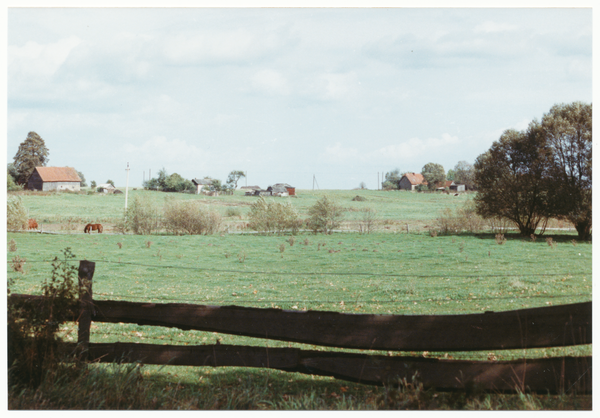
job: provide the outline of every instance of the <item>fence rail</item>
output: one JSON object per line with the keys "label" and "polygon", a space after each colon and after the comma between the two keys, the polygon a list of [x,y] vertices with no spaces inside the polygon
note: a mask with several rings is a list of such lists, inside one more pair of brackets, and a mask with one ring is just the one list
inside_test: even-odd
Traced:
{"label": "fence rail", "polygon": [[[518,389],[547,393],[570,392],[591,393],[591,356],[497,361],[446,360],[417,357],[388,356],[327,351],[313,351],[294,348],[278,348],[220,345],[183,346],[128,343],[99,344],[89,342],[91,322],[130,323],[207,331],[341,348],[401,351],[468,351],[557,347],[592,343],[592,302],[510,311],[460,315],[392,315],[352,314],[322,311],[292,311],[232,306],[142,303],[93,299],[92,282],[95,263],[81,260],[79,269],[80,297],[78,306],[73,306],[73,314],[79,323],[77,350],[89,360],[106,362],[117,361],[196,366],[236,366],[269,368],[334,377],[371,384],[382,384],[398,378],[411,379],[416,373],[425,387],[434,387],[439,390],[459,390],[475,385],[487,391],[512,392]],[[34,309],[41,296],[12,294],[11,298]]]}

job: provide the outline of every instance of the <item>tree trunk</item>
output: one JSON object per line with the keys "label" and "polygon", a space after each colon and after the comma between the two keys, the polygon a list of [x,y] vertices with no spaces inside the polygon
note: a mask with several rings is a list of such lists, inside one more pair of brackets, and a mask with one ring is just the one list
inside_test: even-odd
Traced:
{"label": "tree trunk", "polygon": [[578,222],[574,223],[576,229],[578,233],[578,239],[584,241],[590,240],[591,238],[591,232],[592,224],[591,219],[586,219]]}

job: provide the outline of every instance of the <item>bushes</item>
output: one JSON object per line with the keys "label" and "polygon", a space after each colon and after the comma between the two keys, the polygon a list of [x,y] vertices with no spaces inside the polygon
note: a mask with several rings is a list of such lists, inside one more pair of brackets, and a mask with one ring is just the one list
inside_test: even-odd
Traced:
{"label": "bushes", "polygon": [[297,212],[290,202],[276,202],[272,200],[267,202],[262,195],[251,207],[249,214],[249,227],[256,231],[270,233],[276,233],[281,234],[289,230],[293,234],[297,233],[302,223]]}
{"label": "bushes", "polygon": [[484,225],[483,219],[478,214],[477,216],[475,205],[469,200],[463,207],[457,208],[454,212],[449,208],[444,209],[441,214],[436,220],[436,227],[440,234],[446,235],[449,234],[459,234],[465,231],[470,233],[481,231]]}
{"label": "bushes", "polygon": [[308,226],[314,233],[321,232],[328,234],[330,233],[335,229],[339,227],[343,218],[343,208],[339,206],[336,202],[326,196],[324,196],[316,202],[313,206],[309,208],[309,217]]}
{"label": "bushes", "polygon": [[158,209],[154,203],[150,201],[147,197],[136,196],[125,211],[122,222],[116,225],[116,229],[123,233],[130,231],[138,235],[148,235],[158,231],[161,223],[160,216]]}
{"label": "bushes", "polygon": [[176,235],[190,234],[191,235],[205,235],[217,232],[221,224],[221,217],[217,212],[199,207],[199,202],[193,201],[176,201],[173,199],[166,199],[164,211],[163,225],[167,231]]}
{"label": "bushes", "polygon": [[164,229],[168,232],[178,235],[187,234],[205,235],[217,232],[221,224],[221,216],[213,211],[200,209],[198,201],[177,201],[172,198],[165,199],[165,205],[161,214],[160,208],[147,197],[136,196],[124,214],[122,221],[116,225],[115,229],[122,233],[130,231],[138,235],[150,235]]}
{"label": "bushes", "polygon": [[7,230],[17,230],[26,229],[28,224],[28,214],[26,209],[23,205],[21,200],[18,196],[14,196],[7,199]]}
{"label": "bushes", "polygon": [[77,292],[77,268],[69,263],[75,257],[71,252],[69,247],[63,250],[64,260],[59,260],[57,256],[52,263],[53,269],[51,278],[42,284],[42,294],[46,297],[33,308],[27,305],[9,298],[7,319],[8,329],[8,373],[9,385],[36,387],[47,378],[61,366],[61,361],[66,354],[62,351],[57,334],[62,323],[75,320],[77,314],[72,308],[76,300]]}

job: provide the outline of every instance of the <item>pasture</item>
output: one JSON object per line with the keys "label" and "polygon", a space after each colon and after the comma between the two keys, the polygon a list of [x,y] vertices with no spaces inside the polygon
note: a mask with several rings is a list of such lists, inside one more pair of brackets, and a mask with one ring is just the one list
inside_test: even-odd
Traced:
{"label": "pasture", "polygon": [[[51,270],[51,260],[69,246],[77,259],[95,260],[94,297],[98,299],[270,307],[294,310],[322,310],[344,312],[406,315],[423,314],[455,314],[506,310],[589,301],[592,287],[592,244],[574,241],[575,231],[549,231],[535,241],[510,233],[500,245],[489,232],[447,236],[429,236],[428,228],[443,209],[458,207],[471,197],[440,194],[354,190],[350,191],[298,191],[298,198],[288,198],[304,217],[313,203],[324,194],[333,195],[346,210],[347,217],[341,232],[328,235],[304,233],[294,236],[267,236],[251,233],[239,227],[247,222],[246,215],[255,198],[236,193],[232,196],[207,197],[181,194],[176,199],[198,199],[224,215],[223,233],[208,236],[138,235],[114,234],[111,226],[122,214],[125,195],[51,194],[47,195],[23,194],[22,200],[30,215],[46,230],[59,234],[7,233],[7,243],[14,241],[14,250],[7,253],[7,275],[13,281],[11,292],[37,294]],[[275,371],[144,366],[144,377],[173,387],[205,388],[218,382],[229,388],[227,399],[238,390],[250,395],[253,386],[271,388],[271,384],[283,389],[276,399],[265,394],[266,404],[253,400],[245,407],[260,408],[371,408],[387,389]],[[204,332],[121,324],[93,324],[91,342],[143,342],[194,345],[215,343],[264,346],[296,346],[308,349],[323,349],[315,346]],[[575,346],[561,349],[507,350],[494,352],[428,353],[392,353],[447,358],[510,360],[515,358],[572,355],[591,355],[591,346]],[[352,233],[360,208],[376,209],[380,222],[376,232],[369,234]],[[89,222],[102,222],[105,227],[103,234],[83,234],[83,226]],[[160,203],[166,194],[131,190],[128,199],[143,193]],[[77,339],[77,330],[68,324],[63,331],[65,340]],[[12,259],[26,259],[22,272],[14,271]],[[312,392],[316,398],[309,403],[303,396]],[[365,197],[363,202],[351,201],[356,194]]]}

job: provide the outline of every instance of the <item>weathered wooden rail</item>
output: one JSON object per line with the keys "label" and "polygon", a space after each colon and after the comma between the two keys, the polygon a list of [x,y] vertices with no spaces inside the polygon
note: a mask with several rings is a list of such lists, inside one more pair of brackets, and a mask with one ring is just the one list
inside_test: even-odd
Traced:
{"label": "weathered wooden rail", "polygon": [[[73,308],[79,324],[77,349],[90,361],[110,362],[114,361],[196,366],[228,366],[269,368],[327,376],[370,384],[380,384],[405,378],[409,380],[416,374],[425,387],[434,387],[438,390],[461,390],[474,385],[486,391],[511,392],[518,390],[547,393],[574,392],[591,394],[591,357],[565,357],[503,361],[480,361],[452,360],[328,351],[223,345],[178,346],[129,343],[102,344],[89,342],[91,322],[129,323],[180,328],[184,330],[200,330],[342,348],[394,351],[468,351],[557,347],[592,343],[592,302],[501,312],[487,312],[482,314],[417,316],[356,314],[316,311],[307,312],[227,306],[211,306],[187,304],[164,304],[93,300],[91,283],[94,271],[94,263],[82,261],[79,268],[80,290],[79,306]],[[15,298],[34,307],[40,296],[10,295]]]}

